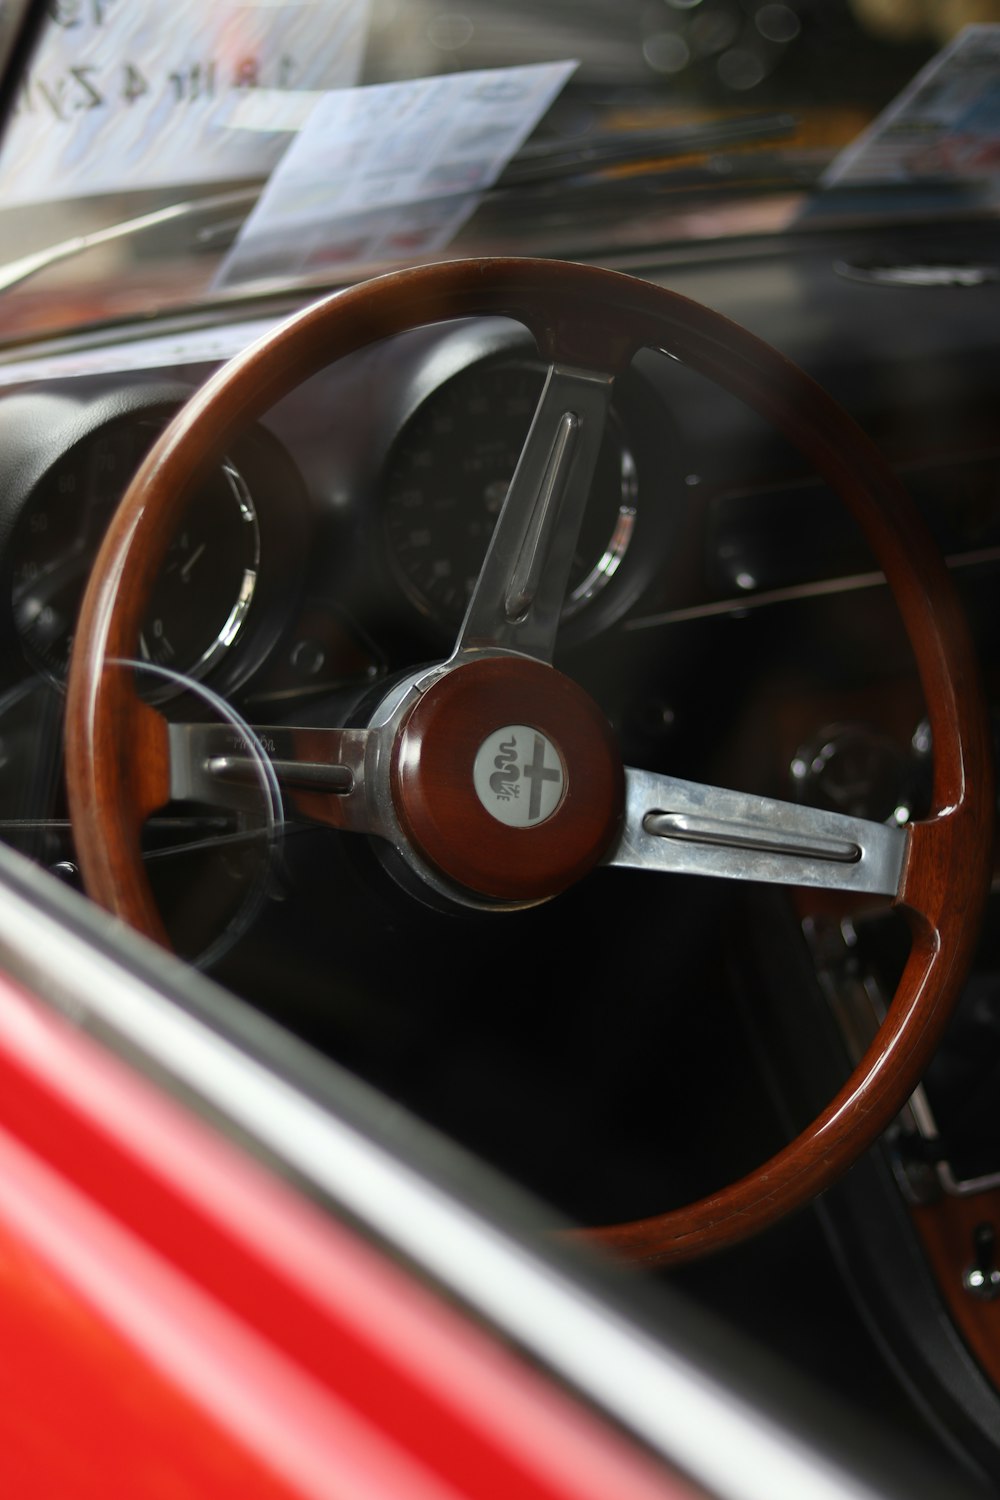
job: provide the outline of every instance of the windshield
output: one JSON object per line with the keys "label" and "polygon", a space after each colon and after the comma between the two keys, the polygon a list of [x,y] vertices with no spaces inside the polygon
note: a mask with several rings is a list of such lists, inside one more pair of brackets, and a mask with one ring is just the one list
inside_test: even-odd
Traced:
{"label": "windshield", "polygon": [[[19,339],[43,331],[192,304],[266,285],[335,285],[393,265],[460,254],[533,254],[605,259],[678,241],[780,231],[814,210],[818,198],[839,214],[895,213],[913,205],[891,172],[859,194],[837,189],[829,165],[958,32],[973,7],[862,0],[514,0],[465,0],[454,10],[436,0],[307,0],[285,5],[175,3],[169,10],[146,0],[55,0],[0,154],[0,254],[4,337]],[[991,170],[967,151],[961,161],[940,151],[923,163],[936,188]]]}

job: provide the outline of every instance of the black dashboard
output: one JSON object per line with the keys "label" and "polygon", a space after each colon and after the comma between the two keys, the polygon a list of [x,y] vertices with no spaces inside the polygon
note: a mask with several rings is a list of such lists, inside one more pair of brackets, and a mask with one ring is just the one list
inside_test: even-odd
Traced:
{"label": "black dashboard", "polygon": [[[259,718],[265,703],[285,708],[442,651],[452,639],[530,420],[542,373],[524,330],[499,320],[428,329],[375,346],[315,377],[248,432],[204,485],[173,548],[139,650],[149,667],[204,680]],[[879,622],[879,581],[852,521],[795,456],[742,405],[670,359],[647,351],[620,383],[564,611],[563,651],[601,657],[613,632],[630,652],[644,657],[662,632],[693,626],[740,636],[733,623],[799,609],[872,615],[889,652],[895,627]],[[915,496],[958,575],[974,583],[996,565],[1000,543],[997,496],[995,285],[883,285],[845,273],[873,261],[869,237],[802,236],[777,250],[773,241],[639,271],[734,317],[776,344],[837,395],[883,447]],[[125,478],[164,423],[213,368],[215,350],[235,351],[266,324],[258,315],[252,323],[157,333],[134,329],[97,348],[57,353],[21,351],[0,364],[0,533],[7,692],[57,699],[87,568]],[[911,265],[983,257],[990,231],[967,226],[960,233],[895,230],[896,259]],[[658,715],[650,705],[618,703],[617,710],[640,723]],[[838,640],[845,673],[856,632],[845,629]]]}
{"label": "black dashboard", "polygon": [[[549,906],[515,914],[499,940],[493,918],[429,909],[365,841],[253,814],[177,804],[148,820],[146,862],[174,944],[242,994],[585,1222],[611,1222],[685,1202],[757,1163],[781,1142],[797,1110],[815,1113],[871,1027],[899,969],[899,931],[884,910],[746,893],[717,881],[660,884],[633,872],[601,870]],[[933,751],[911,653],[884,581],[849,513],[788,445],[740,403],[665,354],[645,350],[618,384],[561,626],[556,664],[585,685],[614,725],[628,764],[903,824],[926,807]],[[450,649],[537,401],[543,371],[525,330],[498,318],[434,326],[376,344],[316,375],[246,430],[201,482],[170,550],[136,652],[143,693],[176,720],[231,714],[244,724],[350,724],[372,692]],[[991,703],[1000,704],[1000,424],[1000,283],[942,276],[941,267],[987,260],[994,233],[975,222],[949,228],[802,232],[786,239],[707,247],[625,267],[721,310],[773,343],[828,388],[882,446],[944,551],[972,622]],[[113,505],[159,430],[219,364],[275,323],[279,310],[253,307],[7,352],[0,367],[0,830],[6,840],[71,883],[79,883],[62,779],[64,680],[79,599]],[[914,1213],[1000,1186],[1000,1125],[991,1106],[1000,1072],[1000,998],[992,907],[979,963],[921,1104],[892,1134],[893,1170]],[[732,1312],[795,1333],[782,1308],[798,1282],[781,1256],[759,1283],[737,1270]],[[813,987],[818,1029],[832,1024],[842,1061],[813,1066],[814,1035],[802,1036],[803,990]],[[927,1373],[938,1358],[908,1314],[898,1358]],[[894,263],[935,273],[894,285],[867,272]],[[692,1273],[691,1287],[715,1302],[719,1284]],[[416,955],[434,981],[414,994]],[[833,1240],[856,1231],[849,1201]],[[867,1229],[861,1237],[878,1264],[885,1250]]]}
{"label": "black dashboard", "polygon": [[[596,697],[622,739],[626,762],[900,822],[921,812],[930,758],[923,706],[904,636],[879,573],[851,516],[781,437],[735,399],[667,355],[646,349],[619,381],[570,581],[559,642],[560,663]],[[342,722],[376,682],[448,653],[522,445],[543,378],[536,350],[520,326],[498,318],[433,326],[377,343],[316,375],[244,432],[202,481],[170,550],[136,649],[143,691],[177,718],[214,714],[223,699],[250,723]],[[1000,553],[995,282],[942,277],[940,266],[986,259],[990,227],[966,224],[952,229],[828,232],[678,252],[637,272],[731,315],[778,346],[843,401],[902,475],[947,557],[973,617],[987,675],[996,673],[997,644],[992,595]],[[128,478],[163,426],[220,362],[267,329],[277,317],[254,304],[247,315],[104,332],[84,343],[14,350],[0,364],[0,627],[6,642],[0,697],[0,818],[11,843],[74,880],[73,848],[61,786],[63,684],[77,610],[99,540]],[[190,809],[150,831],[149,859],[183,867],[197,835],[238,839],[249,830],[203,822]],[[241,879],[233,879],[225,948],[257,920]],[[214,951],[211,917],[174,939],[190,957]],[[935,269],[935,275],[886,284],[886,265]]]}
{"label": "black dashboard", "polygon": [[[192,678],[231,698],[251,719],[292,717],[296,707],[443,652],[452,641],[530,421],[543,373],[525,332],[498,320],[441,326],[380,343],[316,376],[245,433],[203,484],[172,547],[138,647],[151,695],[166,700]],[[861,717],[865,681],[906,678],[905,653],[878,574],[850,517],[791,450],[741,404],[669,358],[647,350],[620,381],[571,580],[560,643],[571,670],[601,677],[599,697],[621,731],[674,737],[719,707],[698,666],[704,650],[665,651],[664,682],[651,684],[646,666],[662,641],[725,639],[723,657],[739,661],[743,643],[780,620],[813,619],[819,636],[775,626],[794,682],[788,713],[821,683],[844,682],[846,700],[829,705],[830,722]],[[872,261],[871,242],[805,234],[776,250],[773,241],[641,271],[746,323],[818,377],[874,436],[910,488],[979,616],[1000,552],[996,436],[997,352],[991,336],[996,285],[884,285],[847,273]],[[156,334],[137,329],[89,351],[22,351],[0,364],[0,571],[5,639],[4,719],[11,722],[56,722],[75,616],[92,557],[125,481],[158,432],[213,367],[215,350],[235,351],[266,324],[255,322]],[[56,786],[38,784],[36,735],[27,768],[8,750],[6,821],[51,819]],[[976,228],[956,236],[896,230],[897,259],[913,265],[980,256]],[[805,794],[793,744],[779,746],[766,790]],[[897,753],[912,778],[922,715],[916,703]],[[903,726],[879,722],[861,754],[873,757]],[[796,734],[808,745],[826,728],[804,713]],[[613,644],[636,669],[603,668]]]}

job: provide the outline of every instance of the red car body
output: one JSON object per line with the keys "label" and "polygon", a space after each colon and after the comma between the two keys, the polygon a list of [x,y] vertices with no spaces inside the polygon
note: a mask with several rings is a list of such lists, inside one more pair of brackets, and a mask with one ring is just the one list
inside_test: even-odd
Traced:
{"label": "red car body", "polygon": [[680,1500],[694,1491],[542,1379],[348,1228],[337,1223],[50,1012],[9,980],[0,988],[0,1349],[0,1471],[8,1493],[57,1496],[356,1496],[371,1500],[430,1500],[459,1495],[571,1500]]}

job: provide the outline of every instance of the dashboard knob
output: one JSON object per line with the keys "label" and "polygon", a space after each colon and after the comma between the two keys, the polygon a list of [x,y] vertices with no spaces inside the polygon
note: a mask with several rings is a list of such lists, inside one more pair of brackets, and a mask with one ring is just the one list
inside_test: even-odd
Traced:
{"label": "dashboard knob", "polygon": [[852,816],[880,822],[893,821],[902,824],[908,822],[912,809],[912,778],[907,757],[894,740],[865,724],[835,724],[823,728],[816,737],[797,751],[790,764],[790,775],[797,800]]}

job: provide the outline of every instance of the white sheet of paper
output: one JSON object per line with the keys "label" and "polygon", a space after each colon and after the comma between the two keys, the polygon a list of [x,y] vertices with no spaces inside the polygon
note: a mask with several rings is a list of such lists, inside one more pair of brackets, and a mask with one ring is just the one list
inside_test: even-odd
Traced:
{"label": "white sheet of paper", "polygon": [[274,172],[217,279],[222,283],[324,269],[341,264],[363,264],[429,253],[447,244],[555,99],[577,64],[566,62],[452,74],[328,93],[321,99]]}
{"label": "white sheet of paper", "polygon": [[124,0],[54,0],[52,18],[21,89],[16,114],[0,154],[0,206],[155,187],[174,187],[267,176],[289,143],[288,131],[301,125],[303,100],[311,109],[319,91],[353,85],[359,76],[367,30],[368,0],[295,0],[267,5],[246,0]]}
{"label": "white sheet of paper", "polygon": [[913,80],[859,138],[841,152],[823,176],[823,186],[883,183],[912,183],[944,178],[974,181],[1000,177],[1000,24],[968,25]]}

